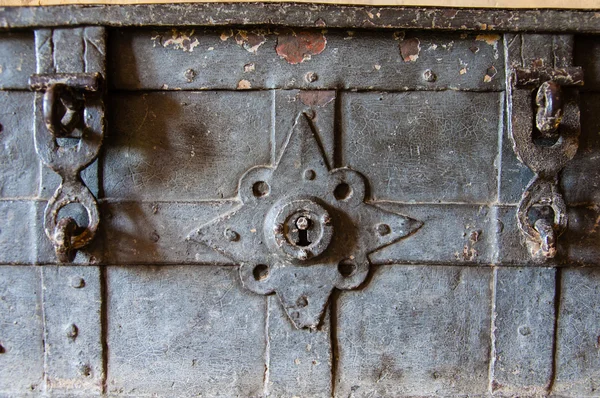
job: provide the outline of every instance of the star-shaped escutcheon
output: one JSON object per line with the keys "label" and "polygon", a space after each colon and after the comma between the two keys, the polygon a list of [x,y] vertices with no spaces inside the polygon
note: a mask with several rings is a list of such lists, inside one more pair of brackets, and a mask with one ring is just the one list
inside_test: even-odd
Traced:
{"label": "star-shaped escutcheon", "polygon": [[250,169],[241,177],[238,188],[239,207],[209,222],[190,234],[188,239],[205,244],[230,258],[240,265],[240,277],[245,287],[259,294],[276,293],[290,319],[297,328],[317,328],[333,288],[350,289],[358,287],[367,277],[370,266],[368,255],[409,235],[421,227],[421,222],[398,214],[389,212],[365,202],[366,182],[361,174],[348,168],[330,169],[310,120],[305,114],[300,114],[275,167],[259,166]]}

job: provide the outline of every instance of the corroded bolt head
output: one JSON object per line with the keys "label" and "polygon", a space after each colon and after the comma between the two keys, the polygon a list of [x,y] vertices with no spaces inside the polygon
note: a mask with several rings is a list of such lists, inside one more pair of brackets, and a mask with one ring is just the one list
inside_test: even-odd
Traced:
{"label": "corroded bolt head", "polygon": [[234,241],[238,241],[240,237],[238,233],[235,231],[231,229],[228,228],[224,231],[224,235],[227,240],[234,242]]}
{"label": "corroded bolt head", "polygon": [[318,79],[318,75],[314,72],[308,72],[305,76],[306,81],[310,83],[316,82]]}
{"label": "corroded bolt head", "polygon": [[77,337],[78,333],[78,329],[76,325],[74,324],[69,324],[65,330],[65,332],[67,337],[74,340]]}
{"label": "corroded bolt head", "polygon": [[297,258],[300,260],[307,260],[309,255],[307,250],[302,249],[297,252]]}
{"label": "corroded bolt head", "polygon": [[377,232],[380,236],[384,236],[389,234],[391,232],[391,228],[386,224],[378,224],[376,227]]}
{"label": "corroded bolt head", "polygon": [[306,296],[302,296],[298,298],[296,303],[298,307],[305,307],[308,305],[308,301]]}
{"label": "corroded bolt head", "polygon": [[299,230],[306,230],[308,229],[310,225],[310,221],[307,217],[303,216],[300,216],[296,221],[296,226],[297,226]]}
{"label": "corroded bolt head", "polygon": [[315,171],[311,169],[308,169],[304,171],[304,175],[303,176],[305,180],[315,180],[313,179],[317,176],[316,175]]}
{"label": "corroded bolt head", "polygon": [[76,288],[82,288],[85,286],[85,282],[83,278],[79,277],[72,277],[70,281],[70,283],[71,287]]}
{"label": "corroded bolt head", "polygon": [[428,69],[424,71],[423,75],[423,79],[428,82],[434,82],[437,80],[437,76],[436,75],[432,70]]}
{"label": "corroded bolt head", "polygon": [[195,78],[196,76],[196,72],[192,69],[187,69],[184,73],[184,77],[186,78],[188,82],[192,82]]}
{"label": "corroded bolt head", "polygon": [[88,377],[91,375],[91,368],[89,365],[83,364],[78,367],[79,374],[83,376]]}
{"label": "corroded bolt head", "polygon": [[518,329],[519,333],[523,336],[527,336],[527,335],[531,334],[531,329],[527,326],[520,326]]}

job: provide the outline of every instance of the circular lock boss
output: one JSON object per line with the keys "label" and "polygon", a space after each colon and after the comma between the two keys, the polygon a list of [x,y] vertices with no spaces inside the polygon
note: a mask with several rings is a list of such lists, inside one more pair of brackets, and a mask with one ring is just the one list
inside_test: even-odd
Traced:
{"label": "circular lock boss", "polygon": [[322,254],[327,248],[332,240],[334,227],[330,215],[325,208],[312,199],[294,199],[274,206],[270,211],[266,219],[265,234],[270,247],[285,254],[291,259],[303,262],[314,258]]}

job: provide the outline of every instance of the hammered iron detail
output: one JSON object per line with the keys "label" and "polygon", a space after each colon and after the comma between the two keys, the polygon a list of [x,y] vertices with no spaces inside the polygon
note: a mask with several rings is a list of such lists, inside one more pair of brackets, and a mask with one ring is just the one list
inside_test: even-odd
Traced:
{"label": "hammered iron detail", "polygon": [[354,289],[363,283],[368,274],[370,265],[368,255],[409,235],[421,227],[421,222],[404,216],[386,211],[366,202],[366,180],[360,173],[347,168],[330,169],[308,115],[299,114],[287,143],[275,166],[258,166],[250,169],[240,179],[238,189],[239,207],[200,227],[189,235],[189,239],[209,246],[240,264],[240,277],[245,287],[259,294],[277,294],[288,316],[297,328],[317,328],[332,289]]}

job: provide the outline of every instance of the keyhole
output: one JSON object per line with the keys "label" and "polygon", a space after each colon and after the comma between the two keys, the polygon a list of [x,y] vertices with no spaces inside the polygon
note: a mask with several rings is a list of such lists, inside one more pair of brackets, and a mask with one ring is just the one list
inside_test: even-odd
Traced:
{"label": "keyhole", "polygon": [[297,246],[305,247],[310,245],[312,243],[308,237],[308,230],[310,227],[310,221],[307,217],[301,216],[296,221],[296,226],[298,229],[298,239],[296,243]]}

